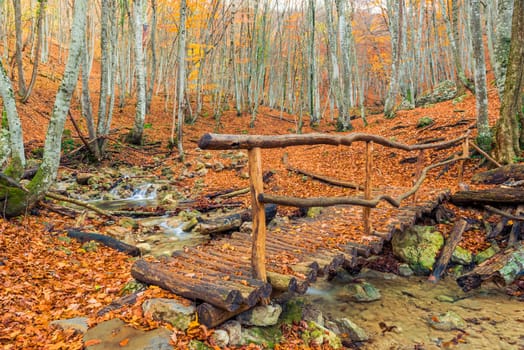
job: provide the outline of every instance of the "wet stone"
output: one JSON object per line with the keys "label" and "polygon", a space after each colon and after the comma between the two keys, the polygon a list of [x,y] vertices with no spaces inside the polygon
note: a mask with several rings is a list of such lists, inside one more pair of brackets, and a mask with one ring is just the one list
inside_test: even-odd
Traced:
{"label": "wet stone", "polygon": [[165,350],[170,350],[174,348],[170,344],[170,340],[171,332],[165,328],[160,328],[149,331],[142,331],[129,326],[119,319],[113,319],[101,323],[86,332],[83,338],[84,342],[95,340],[99,340],[99,343],[89,346],[89,350],[95,350],[118,349],[122,348],[121,341],[128,340],[125,350],[142,350],[146,349]]}
{"label": "wet stone", "polygon": [[353,342],[359,342],[368,341],[370,338],[366,331],[349,319],[347,318],[337,319],[336,322],[342,335],[343,334],[347,334]]}
{"label": "wet stone", "polygon": [[435,316],[430,316],[427,321],[430,326],[435,329],[445,331],[449,331],[458,329],[463,331],[466,326],[466,322],[459,315],[452,311],[449,311],[446,313]]}
{"label": "wet stone", "polygon": [[379,290],[369,283],[364,281],[360,283],[352,283],[348,285],[339,293],[338,298],[342,300],[349,300],[357,302],[369,302],[376,301],[381,299],[381,295]]}

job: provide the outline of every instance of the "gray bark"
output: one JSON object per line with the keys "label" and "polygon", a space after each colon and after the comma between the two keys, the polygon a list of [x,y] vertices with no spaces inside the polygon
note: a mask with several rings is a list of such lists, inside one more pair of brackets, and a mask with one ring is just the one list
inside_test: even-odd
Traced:
{"label": "gray bark", "polygon": [[508,61],[508,57],[510,48],[511,36],[511,21],[513,10],[513,0],[498,0],[496,23],[496,33],[494,45],[494,69],[497,87],[500,95],[502,98],[504,91],[504,86]]}
{"label": "gray bark", "polygon": [[56,96],[55,102],[51,116],[44,146],[44,154],[42,163],[35,176],[27,187],[30,192],[28,202],[30,205],[40,199],[49,188],[56,178],[60,161],[61,141],[65,122],[70,105],[70,101],[74,90],[77,84],[81,58],[82,54],[86,23],[87,0],[75,0],[70,42],[69,53],[66,64],[62,81]]}
{"label": "gray bark", "polygon": [[143,18],[144,4],[144,0],[133,0],[133,15],[132,17],[134,36],[135,66],[136,82],[136,104],[135,119],[133,128],[128,136],[128,140],[130,143],[138,145],[142,143],[144,128],[146,113],[146,95],[145,58],[143,46],[143,31],[144,23]]}
{"label": "gray bark", "polygon": [[486,70],[483,40],[483,35],[481,25],[481,16],[480,0],[471,0],[471,24],[473,54],[475,61],[475,89],[476,103],[477,125],[478,134],[477,139],[478,146],[488,153],[491,147],[491,132],[489,127],[488,112],[487,86],[486,77]]}
{"label": "gray bark", "polygon": [[[446,29],[447,34],[449,39],[457,76],[457,83],[461,84],[465,87],[474,93],[474,87],[465,75],[463,66],[460,59],[459,51],[457,45],[457,39],[454,33],[454,31],[444,0],[439,0],[439,4],[441,8],[443,13],[442,15],[445,23]],[[453,5],[455,5],[457,0],[453,0]],[[455,23],[457,22],[455,19]]]}
{"label": "gray bark", "polygon": [[401,31],[403,18],[403,0],[398,1],[394,0],[388,0],[388,13],[389,29],[391,37],[391,47],[392,49],[391,54],[392,58],[390,79],[389,86],[384,108],[384,116],[387,118],[392,118],[395,114],[395,107],[397,96],[398,96],[399,86],[400,58],[402,50],[402,41],[401,39],[402,35]]}
{"label": "gray bark", "polygon": [[46,0],[40,0],[39,3],[37,22],[36,24],[37,28],[36,43],[34,58],[33,68],[30,82],[23,95],[22,100],[24,104],[29,98],[37,78],[38,67],[42,51],[41,49],[42,43],[45,39],[43,37],[43,21],[45,14],[45,10],[47,2]]}
{"label": "gray bark", "polygon": [[[0,96],[2,97],[3,105],[7,118],[9,130],[7,137],[1,137],[2,146],[0,148],[4,149],[8,148],[11,156],[11,160],[6,175],[18,180],[22,176],[25,165],[25,159],[22,128],[19,117],[17,112],[15,99],[12,85],[0,60]],[[0,125],[0,131],[4,130]],[[0,162],[1,167],[3,162]]]}
{"label": "gray bark", "polygon": [[186,98],[186,50],[187,30],[186,26],[187,16],[187,7],[186,0],[181,0],[180,4],[179,23],[178,62],[178,76],[177,99],[177,146],[180,160],[183,160],[184,156],[183,139],[183,127],[185,120],[185,115],[184,110]]}
{"label": "gray bark", "polygon": [[500,117],[495,128],[495,140],[496,138],[494,153],[497,160],[501,163],[514,163],[521,150],[520,146],[523,142],[522,134],[519,135],[519,126],[522,131],[524,117],[522,111],[523,102],[522,99],[522,93],[524,86],[524,5],[522,1],[516,1],[513,12],[512,29],[512,33],[509,58],[505,81],[504,95],[502,100],[500,112]]}
{"label": "gray bark", "polygon": [[18,75],[18,93],[20,96],[24,96],[26,92],[26,88],[25,81],[22,58],[23,45],[22,30],[22,23],[21,19],[22,15],[21,2],[20,0],[13,0],[13,4],[15,17],[15,25],[16,47],[16,51],[15,55],[17,67]]}

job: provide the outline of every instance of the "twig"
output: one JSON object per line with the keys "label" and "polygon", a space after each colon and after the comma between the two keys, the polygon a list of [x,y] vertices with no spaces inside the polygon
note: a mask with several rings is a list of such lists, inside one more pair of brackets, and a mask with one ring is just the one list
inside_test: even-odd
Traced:
{"label": "twig", "polygon": [[512,220],[523,221],[524,221],[524,216],[516,216],[511,214],[504,211],[488,205],[485,205],[484,208],[489,211],[494,213],[505,217]]}
{"label": "twig", "polygon": [[488,154],[475,144],[476,143],[471,142],[470,145],[478,152],[482,155],[488,160],[494,164],[498,167],[499,167],[503,166],[499,163]]}
{"label": "twig", "polygon": [[85,138],[81,132],[70,110],[69,109],[68,114],[73,125],[80,139],[87,149],[90,149],[89,143]]}
{"label": "twig", "polygon": [[100,209],[95,206],[85,202],[67,197],[54,193],[50,192],[46,192],[46,196],[48,197],[56,200],[68,202],[85,208],[93,211],[99,214],[107,217],[111,217],[114,216],[110,212]]}

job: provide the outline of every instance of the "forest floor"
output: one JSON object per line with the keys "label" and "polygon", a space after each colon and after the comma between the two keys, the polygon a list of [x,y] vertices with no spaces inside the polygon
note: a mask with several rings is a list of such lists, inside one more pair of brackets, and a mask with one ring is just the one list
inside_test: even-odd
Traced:
{"label": "forest floor", "polygon": [[[122,289],[131,278],[130,271],[132,261],[128,256],[102,246],[95,252],[85,251],[78,242],[66,240],[64,228],[76,226],[74,220],[39,207],[37,212],[9,220],[0,218],[0,303],[0,347],[7,349],[33,348],[60,349],[82,348],[81,338],[77,335],[48,327],[52,320],[88,315],[92,325],[104,320],[95,316],[98,310],[120,296]],[[209,162],[220,161],[220,152],[197,150],[197,141],[205,132],[276,135],[296,132],[297,117],[261,106],[254,128],[249,128],[250,115],[237,116],[232,109],[225,111],[218,121],[211,116],[210,103],[205,103],[205,109],[194,125],[186,125],[184,131],[185,162],[181,164],[177,158],[178,154],[168,147],[172,126],[172,102],[154,96],[151,110],[146,119],[145,143],[143,147],[129,146],[120,141],[133,125],[134,115],[133,101],[129,99],[124,107],[115,109],[108,157],[100,164],[90,163],[79,158],[77,153],[65,158],[61,171],[95,171],[99,167],[139,166],[149,168],[151,175],[162,176],[163,169],[170,168],[172,179],[179,179],[184,170],[195,166],[205,155]],[[281,160],[286,156],[289,164],[301,169],[352,182],[363,183],[363,145],[355,145],[346,148],[327,146],[293,147],[285,149],[263,150],[263,170],[271,170],[274,174],[270,189],[272,193],[296,196],[332,196],[343,195],[345,190],[313,181],[302,181],[300,176],[290,176]],[[468,130],[475,130],[475,100],[470,94],[459,99],[408,111],[399,111],[395,119],[385,119],[382,114],[368,115],[368,125],[364,126],[361,118],[353,121],[354,131],[378,135],[409,144],[435,139],[449,140],[461,136]],[[59,81],[51,67],[44,66],[29,102],[18,106],[23,126],[27,154],[37,154],[42,145]],[[414,155],[407,152],[393,152],[377,146],[374,151],[376,161],[373,179],[376,184],[394,186],[410,186],[416,172],[415,165],[410,163],[400,164],[401,160]],[[210,171],[202,178],[184,178],[177,181],[177,185],[188,198],[197,198],[205,193],[248,186],[248,181],[241,170]],[[103,318],[120,317],[131,325],[145,329],[157,327],[156,323],[142,318],[140,301],[157,296],[175,297],[159,288],[150,287],[135,305],[107,314]],[[432,170],[424,186],[457,190],[457,166],[452,166],[446,171]],[[466,234],[460,245],[476,253],[489,244],[473,232]],[[335,123],[327,111],[318,127],[312,128],[306,124],[302,133],[315,132],[335,133]],[[499,104],[496,90],[493,86],[490,90],[489,117],[492,125],[497,120]],[[464,182],[474,188],[470,181],[472,175],[479,170],[479,159],[466,162]],[[443,160],[459,149],[436,151],[426,155],[427,164]],[[85,124],[81,117],[76,92],[70,112],[85,134]],[[75,144],[70,150],[81,144],[73,125],[68,121],[66,139]],[[95,216],[84,219],[84,224],[93,227],[103,227],[105,219]],[[431,127],[416,128],[418,120],[426,115],[435,121]],[[478,212],[453,207],[458,215],[477,216]],[[289,215],[292,209],[280,208],[279,215]],[[248,195],[240,198],[248,206]],[[98,98],[93,90],[93,102]],[[450,226],[441,228],[449,232]]]}

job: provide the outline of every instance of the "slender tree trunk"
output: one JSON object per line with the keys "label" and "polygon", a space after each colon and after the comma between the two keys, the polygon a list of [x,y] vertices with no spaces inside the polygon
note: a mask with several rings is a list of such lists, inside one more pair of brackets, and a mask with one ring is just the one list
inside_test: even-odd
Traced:
{"label": "slender tree trunk", "polygon": [[316,19],[315,14],[316,10],[315,5],[315,0],[309,0],[308,13],[309,32],[308,51],[308,58],[309,66],[308,64],[309,76],[309,91],[310,123],[312,125],[318,124],[320,120],[319,83],[318,85],[317,59],[315,35],[315,25]]}
{"label": "slender tree trunk", "polygon": [[[89,139],[90,141],[94,141],[97,137],[94,120],[92,108],[92,102],[89,87],[90,66],[88,57],[87,42],[86,38],[84,38],[83,43],[84,49],[83,49],[81,62],[82,68],[82,90],[81,103],[82,115],[86,123],[88,131]],[[90,151],[94,154],[97,159],[100,159],[100,153],[98,145],[98,142],[90,142]]]}
{"label": "slender tree trunk", "polygon": [[403,4],[404,0],[390,0],[388,3],[388,9],[389,29],[391,36],[391,44],[392,48],[391,53],[392,57],[390,81],[384,108],[384,116],[387,118],[393,118],[395,115],[395,107],[399,89],[400,60],[402,49],[402,35],[401,31],[403,18]]}
{"label": "slender tree trunk", "polygon": [[154,91],[154,87],[156,78],[157,67],[156,44],[157,17],[157,9],[156,0],[151,0],[151,8],[152,12],[151,17],[150,41],[151,55],[151,67],[149,79],[149,85],[147,93],[147,100],[146,109],[149,114],[150,110],[151,102]]}
{"label": "slender tree trunk", "polygon": [[26,87],[24,73],[22,57],[23,52],[22,23],[22,19],[21,0],[13,0],[13,4],[15,16],[15,24],[16,46],[16,52],[15,54],[18,73],[18,94],[21,96],[25,96],[26,92]]}
{"label": "slender tree trunk", "polygon": [[[8,137],[9,139],[9,147],[4,147],[10,150],[11,159],[8,167],[5,172],[6,175],[11,177],[16,180],[20,179],[23,173],[25,165],[25,158],[22,129],[19,117],[17,111],[14,93],[12,89],[12,85],[0,60],[0,97],[2,97],[3,104],[3,108],[6,113],[9,131]],[[4,128],[0,126],[0,131]],[[0,167],[3,165],[0,162]]]}
{"label": "slender tree trunk", "polygon": [[144,24],[143,20],[144,0],[133,0],[133,23],[135,51],[135,63],[136,85],[137,92],[136,93],[136,106],[135,119],[133,128],[128,136],[128,141],[132,144],[139,145],[142,143],[146,113],[146,92],[145,61],[143,45],[143,34]]}
{"label": "slender tree trunk", "polygon": [[480,0],[471,0],[471,23],[473,54],[475,61],[475,89],[476,103],[477,125],[478,136],[477,137],[477,143],[484,151],[489,152],[491,148],[491,132],[489,127],[488,112],[487,86],[486,77],[486,70],[482,31],[480,15],[481,15]]}
{"label": "slender tree trunk", "polygon": [[500,117],[495,128],[495,140],[496,138],[494,153],[495,157],[500,163],[509,164],[515,162],[521,151],[521,145],[524,144],[522,134],[519,135],[519,119],[521,131],[524,126],[524,119],[522,95],[524,87],[524,2],[519,0],[515,1],[513,13],[509,58],[505,80],[505,88],[500,110]]}
{"label": "slender tree trunk", "polygon": [[71,41],[69,47],[69,53],[64,72],[63,78],[57,94],[48,129],[44,146],[44,153],[43,160],[35,176],[27,186],[29,193],[26,203],[29,207],[42,197],[52,184],[56,178],[60,161],[61,141],[65,122],[70,105],[71,98],[77,83],[83,47],[83,39],[85,34],[87,5],[87,0],[75,0],[74,7],[73,23],[71,31]]}
{"label": "slender tree trunk", "polygon": [[502,98],[504,91],[506,72],[508,62],[511,38],[512,32],[511,28],[513,8],[513,4],[514,0],[498,0],[496,24],[496,34],[494,46],[494,69],[497,87],[499,92],[499,96]]}
{"label": "slender tree trunk", "polygon": [[183,128],[185,120],[185,115],[186,87],[186,50],[187,30],[186,26],[187,18],[187,7],[186,0],[181,0],[180,3],[179,24],[178,61],[178,76],[177,99],[177,146],[179,154],[179,158],[182,162],[184,158],[183,137]]}
{"label": "slender tree trunk", "polygon": [[38,15],[36,27],[37,27],[36,43],[34,59],[33,68],[31,78],[29,85],[26,89],[25,93],[22,98],[22,102],[25,103],[29,98],[37,78],[38,66],[40,61],[41,51],[42,42],[45,40],[43,36],[43,20],[45,15],[45,11],[47,2],[46,0],[40,0],[39,2]]}
{"label": "slender tree trunk", "polygon": [[[439,4],[443,12],[442,16],[444,20],[446,26],[446,30],[450,44],[451,48],[456,71],[457,71],[457,87],[459,91],[460,89],[459,84],[461,84],[469,90],[473,92],[475,88],[473,84],[468,80],[464,72],[463,66],[461,62],[456,40],[457,39],[454,34],[454,31],[444,0],[439,0]],[[453,7],[457,4],[457,0],[453,0]],[[456,23],[459,20],[455,20]]]}

